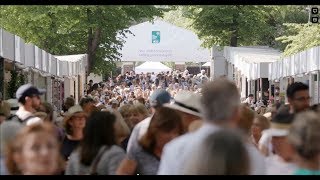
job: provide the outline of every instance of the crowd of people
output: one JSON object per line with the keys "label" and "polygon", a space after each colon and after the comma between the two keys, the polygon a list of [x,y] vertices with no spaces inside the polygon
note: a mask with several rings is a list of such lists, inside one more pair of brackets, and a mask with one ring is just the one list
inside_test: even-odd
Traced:
{"label": "crowd of people", "polygon": [[288,104],[265,104],[265,110],[261,110],[262,105],[253,107],[252,96],[242,102],[237,88],[234,82],[222,77],[210,81],[204,71],[196,75],[191,75],[186,71],[182,72],[176,71],[172,72],[136,74],[132,71],[103,82],[95,83],[91,80],[86,88],[85,94],[76,105],[74,97],[67,97],[64,102],[62,112],[54,112],[51,103],[41,102],[40,96],[45,92],[29,84],[19,87],[16,93],[16,102],[1,100],[0,123],[1,150],[0,163],[1,174],[12,175],[130,175],[270,175],[320,175],[320,107],[316,105],[310,106],[309,86],[300,82],[291,83],[287,89]]}

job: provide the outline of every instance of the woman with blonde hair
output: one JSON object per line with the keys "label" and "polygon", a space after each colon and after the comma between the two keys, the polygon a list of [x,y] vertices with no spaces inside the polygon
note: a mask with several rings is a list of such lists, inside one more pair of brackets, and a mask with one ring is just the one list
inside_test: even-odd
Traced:
{"label": "woman with blonde hair", "polygon": [[139,103],[137,103],[135,104],[129,108],[128,112],[129,114],[128,120],[130,124],[128,124],[129,128],[132,129],[133,129],[135,125],[139,123],[141,121],[149,116],[149,113],[147,109],[144,104]]}
{"label": "woman with blonde hair", "polygon": [[47,122],[39,124],[35,124],[28,126],[24,127],[17,135],[12,143],[8,145],[6,163],[9,173],[13,175],[57,175],[61,173],[64,166],[64,162],[59,152],[60,147],[58,141],[56,137],[56,132],[54,126]]}

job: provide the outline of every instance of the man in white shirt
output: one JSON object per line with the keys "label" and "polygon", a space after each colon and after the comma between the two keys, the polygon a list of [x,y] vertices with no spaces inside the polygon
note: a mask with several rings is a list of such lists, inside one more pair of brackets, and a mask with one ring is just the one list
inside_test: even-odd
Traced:
{"label": "man in white shirt", "polygon": [[[165,145],[161,158],[158,174],[161,175],[181,175],[186,161],[193,152],[196,152],[201,143],[206,137],[209,134],[221,128],[235,128],[240,117],[239,107],[240,105],[240,95],[234,83],[224,78],[221,78],[208,83],[203,87],[202,92],[201,104],[202,106],[201,112],[205,123],[199,129],[194,132],[188,133],[177,138]],[[250,154],[250,146],[248,148],[251,166],[250,174],[264,174],[265,169],[254,166],[259,163],[264,164],[263,160],[260,162],[256,162],[255,155]]]}
{"label": "man in white shirt", "polygon": [[43,122],[40,118],[33,116],[33,113],[36,112],[36,109],[39,108],[41,102],[40,95],[43,95],[46,91],[42,89],[39,89],[35,87],[30,84],[25,84],[18,88],[17,92],[16,93],[16,97],[19,103],[20,103],[20,107],[16,113],[16,115],[21,123],[23,124],[30,125],[36,123]]}

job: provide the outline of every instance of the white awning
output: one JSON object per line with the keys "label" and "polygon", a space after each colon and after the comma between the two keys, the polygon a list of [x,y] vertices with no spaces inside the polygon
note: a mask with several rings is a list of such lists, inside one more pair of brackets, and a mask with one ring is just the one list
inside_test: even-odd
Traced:
{"label": "white awning", "polygon": [[142,64],[141,65],[136,67],[135,69],[135,73],[140,74],[141,72],[146,73],[150,73],[152,72],[157,73],[169,71],[173,70],[160,62],[146,62]]}

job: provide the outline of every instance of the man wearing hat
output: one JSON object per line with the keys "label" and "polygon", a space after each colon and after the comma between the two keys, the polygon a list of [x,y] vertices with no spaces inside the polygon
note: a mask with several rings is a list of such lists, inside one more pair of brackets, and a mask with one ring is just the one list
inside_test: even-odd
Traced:
{"label": "man wearing hat", "polygon": [[[173,102],[164,104],[164,106],[173,109],[177,110],[180,114],[181,115],[184,128],[185,132],[189,131],[189,126],[195,122],[197,120],[201,120],[201,115],[200,111],[201,107],[200,100],[201,96],[198,94],[188,91],[182,90],[184,91],[179,91],[176,95]],[[202,121],[198,121],[196,122],[200,122]]]}
{"label": "man wearing hat", "polygon": [[298,168],[293,164],[293,157],[294,151],[292,147],[289,143],[287,137],[289,133],[289,130],[294,118],[294,114],[289,113],[289,108],[281,108],[271,121],[271,128],[264,131],[263,130],[263,134],[268,135],[271,139],[272,148],[274,153],[266,158],[266,166],[268,175],[292,175],[294,171]]}
{"label": "man wearing hat", "polygon": [[35,87],[30,84],[26,84],[19,87],[16,93],[16,97],[18,101],[20,104],[20,106],[16,114],[11,120],[14,120],[23,124],[28,125],[35,123],[38,123],[42,121],[40,118],[33,116],[33,113],[36,112],[36,109],[39,108],[41,102],[40,97],[40,95],[43,95],[46,91],[43,89],[39,89]]}

